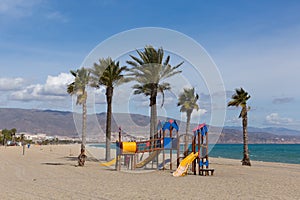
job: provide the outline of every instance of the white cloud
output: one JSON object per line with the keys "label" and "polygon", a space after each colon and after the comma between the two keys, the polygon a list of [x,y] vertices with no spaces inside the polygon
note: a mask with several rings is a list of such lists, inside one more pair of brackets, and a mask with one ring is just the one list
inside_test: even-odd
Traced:
{"label": "white cloud", "polygon": [[92,89],[92,93],[94,93],[95,97],[95,104],[106,104],[106,97],[105,95],[106,91],[105,87],[101,87],[98,89]]}
{"label": "white cloud", "polygon": [[70,74],[65,73],[61,73],[57,76],[48,76],[46,83],[43,88],[43,93],[47,95],[55,95],[53,96],[59,95],[57,96],[65,95],[66,93],[66,86],[72,82],[74,81],[74,77]]}
{"label": "white cloud", "polygon": [[272,113],[266,116],[266,122],[267,124],[278,125],[289,125],[294,123],[294,120],[291,118],[280,117],[278,113]]}
{"label": "white cloud", "polygon": [[23,78],[0,78],[0,91],[6,91],[17,90],[21,88],[22,88],[22,87],[25,82]]}
{"label": "white cloud", "polygon": [[43,88],[42,85],[38,84],[36,85],[32,85],[28,86],[22,90],[16,91],[10,94],[9,99],[12,100],[27,101],[36,100],[40,100],[41,98],[40,92],[42,89]]}
{"label": "white cloud", "polygon": [[44,100],[59,100],[64,99],[67,95],[66,91],[67,85],[73,81],[74,79],[72,75],[70,74],[62,73],[57,76],[48,76],[48,77],[45,84],[44,85],[40,84],[30,85],[18,91],[16,91],[10,94],[9,99],[13,100],[22,101]]}
{"label": "white cloud", "polygon": [[207,110],[205,109],[200,109],[197,111],[198,110],[194,110],[192,113],[192,118],[197,117],[199,117],[205,114],[206,112],[207,114]]}
{"label": "white cloud", "polygon": [[[199,109],[198,111],[196,110],[193,111],[191,117],[191,122],[194,123],[199,123],[201,119],[202,116],[206,113],[207,113],[207,110],[205,109]],[[186,113],[184,112],[182,113],[181,114],[181,120],[186,121],[187,117],[186,119]]]}

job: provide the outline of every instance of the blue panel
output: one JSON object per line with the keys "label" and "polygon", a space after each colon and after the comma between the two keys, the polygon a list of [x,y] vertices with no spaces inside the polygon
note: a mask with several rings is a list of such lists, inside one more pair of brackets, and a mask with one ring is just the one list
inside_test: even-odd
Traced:
{"label": "blue panel", "polygon": [[206,125],[202,128],[205,130],[205,133],[209,132],[208,131],[208,129]]}
{"label": "blue panel", "polygon": [[205,165],[207,168],[209,165],[209,161],[208,160],[204,162],[203,163],[200,159],[199,166],[202,167]]}
{"label": "blue panel", "polygon": [[117,155],[121,154],[120,142],[116,142],[116,153]]}
{"label": "blue panel", "polygon": [[202,136],[205,136],[206,133],[204,128],[201,128],[201,132]]}
{"label": "blue panel", "polygon": [[199,166],[202,167],[203,165],[203,163],[200,159]]}
{"label": "blue panel", "polygon": [[172,149],[172,138],[164,138],[164,149]]}

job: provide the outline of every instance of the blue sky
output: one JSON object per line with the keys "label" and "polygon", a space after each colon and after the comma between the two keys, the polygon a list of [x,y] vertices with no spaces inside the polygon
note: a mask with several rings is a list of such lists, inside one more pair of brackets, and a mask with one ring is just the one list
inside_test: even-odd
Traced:
{"label": "blue sky", "polygon": [[[0,100],[0,107],[34,108],[41,109],[72,110],[72,99],[64,93],[66,84],[72,80],[68,74],[69,70],[78,68],[89,53],[101,42],[114,35],[126,30],[143,27],[161,27],[178,31],[192,38],[204,47],[218,67],[223,79],[226,90],[229,96],[235,88],[242,87],[249,92],[252,97],[249,101],[251,108],[249,115],[249,125],[261,127],[276,126],[291,128],[300,130],[300,117],[299,113],[300,95],[298,87],[300,83],[299,75],[300,59],[300,1],[278,1],[274,0],[252,1],[153,1],[149,5],[148,1],[129,1],[107,0],[102,1],[92,0],[88,1],[54,0],[0,0]],[[237,117],[240,109],[228,109],[224,125],[240,126],[241,122]],[[202,93],[201,114],[203,121],[209,114],[209,110],[204,106],[208,90],[199,88],[197,92]],[[172,109],[172,113],[178,113],[178,108],[166,105],[167,109]],[[103,99],[97,100],[99,105],[104,105],[104,98],[102,94]],[[143,100],[140,108],[145,108],[147,99]]]}

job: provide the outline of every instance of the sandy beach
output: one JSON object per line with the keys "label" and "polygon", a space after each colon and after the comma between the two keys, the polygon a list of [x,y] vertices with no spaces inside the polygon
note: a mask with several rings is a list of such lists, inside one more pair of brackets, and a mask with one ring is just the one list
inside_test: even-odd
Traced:
{"label": "sandy beach", "polygon": [[130,171],[124,171],[118,172],[110,168],[103,167],[96,161],[90,158],[86,163],[86,167],[74,167],[77,163],[76,158],[79,153],[80,145],[53,145],[51,146],[31,146],[22,156],[22,147],[0,147],[0,177],[1,181],[0,185],[2,193],[0,199],[211,199],[300,199],[300,165],[275,163],[257,162],[252,161],[252,167],[242,167],[239,160],[215,158],[211,158],[211,168],[215,169],[215,176],[198,176],[190,175],[183,177],[172,177],[171,170],[161,171],[148,171],[144,173],[130,173]]}

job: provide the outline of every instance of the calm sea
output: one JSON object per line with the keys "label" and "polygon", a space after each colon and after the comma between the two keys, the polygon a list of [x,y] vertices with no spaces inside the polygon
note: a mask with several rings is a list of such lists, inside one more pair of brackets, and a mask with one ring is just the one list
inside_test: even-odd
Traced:
{"label": "calm sea", "polygon": [[[295,164],[300,164],[300,144],[249,144],[249,151],[251,160],[259,161],[272,162],[288,163]],[[210,157],[218,157],[227,158],[238,159],[242,160],[243,156],[243,144],[216,144],[210,152]]]}
{"label": "calm sea", "polygon": [[[249,144],[249,151],[251,160],[259,161],[272,162],[288,163],[295,164],[300,164],[300,144]],[[242,160],[243,156],[243,144],[216,144],[210,152],[208,156],[215,157],[237,159]],[[92,144],[89,146],[100,147],[105,148],[105,144]],[[115,149],[115,144],[112,144],[111,148]]]}

